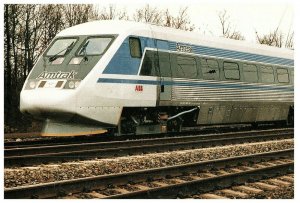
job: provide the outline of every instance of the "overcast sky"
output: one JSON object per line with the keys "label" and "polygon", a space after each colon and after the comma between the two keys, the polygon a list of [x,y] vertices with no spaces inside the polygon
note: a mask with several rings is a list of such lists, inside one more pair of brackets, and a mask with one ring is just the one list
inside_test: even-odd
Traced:
{"label": "overcast sky", "polygon": [[142,7],[148,3],[152,7],[156,7],[160,9],[164,9],[168,8],[173,15],[176,15],[181,7],[188,7],[188,13],[191,19],[191,21],[196,27],[195,31],[203,32],[207,35],[221,36],[221,26],[218,17],[218,12],[226,10],[229,15],[233,27],[238,31],[240,31],[247,41],[255,42],[255,29],[259,33],[266,34],[275,29],[279,25],[281,30],[286,34],[290,31],[293,31],[293,22],[294,16],[293,1],[267,0],[259,0],[261,1],[253,0],[242,1],[228,0],[202,0],[194,1],[192,0],[188,1],[172,0],[168,1],[160,0],[129,0],[125,1],[109,0],[97,3],[100,10],[102,6],[107,6],[110,4],[116,5],[117,9],[126,9],[130,17],[137,8]]}

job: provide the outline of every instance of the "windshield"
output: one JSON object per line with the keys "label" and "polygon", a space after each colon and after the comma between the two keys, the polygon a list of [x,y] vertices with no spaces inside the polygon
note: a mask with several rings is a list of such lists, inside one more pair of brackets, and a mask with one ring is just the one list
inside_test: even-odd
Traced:
{"label": "windshield", "polygon": [[75,41],[78,40],[74,38],[68,39],[60,39],[56,40],[49,50],[48,49],[47,56],[51,56],[55,55],[60,56],[66,55],[65,54],[70,46],[75,44]]}
{"label": "windshield", "polygon": [[103,54],[103,53],[112,40],[112,38],[106,37],[108,38],[102,37],[92,37],[94,38],[89,38],[84,44],[78,53],[78,55],[98,55]]}

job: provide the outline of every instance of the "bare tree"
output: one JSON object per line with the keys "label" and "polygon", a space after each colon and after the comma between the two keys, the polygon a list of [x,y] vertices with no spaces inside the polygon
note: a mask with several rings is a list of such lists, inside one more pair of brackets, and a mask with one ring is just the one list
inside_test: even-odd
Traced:
{"label": "bare tree", "polygon": [[290,49],[294,49],[294,30],[292,33],[288,33],[287,38],[286,36],[285,47]]}
{"label": "bare tree", "polygon": [[294,47],[293,41],[294,39],[294,32],[290,33],[289,32],[285,38],[283,31],[279,30],[279,26],[277,26],[277,28],[267,34],[259,35],[257,31],[255,32],[257,41],[260,44],[265,44],[270,46],[281,47],[285,47],[291,49],[295,48]]}
{"label": "bare tree", "polygon": [[238,31],[237,32],[234,28],[233,30],[230,20],[230,16],[228,15],[226,10],[222,11],[220,11],[218,15],[220,23],[221,23],[222,33],[223,37],[238,40],[245,40],[244,36]]}
{"label": "bare tree", "polygon": [[94,9],[93,5],[89,4],[69,4],[64,7],[65,11],[65,19],[66,27],[69,27],[86,22],[87,22],[91,19],[95,18],[98,16],[95,10]]}
{"label": "bare tree", "polygon": [[278,29],[276,29],[268,34],[262,35],[260,36],[256,30],[256,37],[259,44],[265,44],[271,46],[282,47],[283,41],[283,34],[282,32],[278,32]]}
{"label": "bare tree", "polygon": [[5,92],[4,90],[5,122],[5,126],[15,126],[12,128],[26,128],[26,126],[31,125],[31,120],[25,117],[18,111],[19,103],[19,95],[23,84],[34,64],[56,34],[66,27],[86,22],[95,18],[96,14],[93,5],[57,5],[53,4],[49,5],[27,4],[6,4],[4,8],[4,80]]}
{"label": "bare tree", "polygon": [[10,123],[12,119],[12,117],[8,116],[11,114],[12,108],[12,96],[11,92],[12,76],[11,54],[11,45],[12,47],[11,40],[11,32],[10,28],[11,24],[11,8],[7,5],[5,5],[4,10],[4,50],[5,54],[4,61],[4,74],[5,80],[4,87],[5,85],[4,92],[4,96],[5,100],[4,101],[6,105],[5,104],[4,111],[5,115],[4,116],[4,120],[6,123]]}
{"label": "bare tree", "polygon": [[37,51],[39,52],[38,56],[42,53],[51,40],[55,37],[58,32],[65,28],[65,24],[63,20],[64,6],[60,4],[57,5],[53,4],[47,4],[41,6],[38,13],[38,17],[42,23],[42,28],[40,29],[41,35],[41,41],[36,51]]}
{"label": "bare tree", "polygon": [[165,21],[163,25],[167,27],[172,27],[178,29],[190,31],[194,30],[194,28],[195,28],[193,24],[191,24],[190,18],[189,18],[187,10],[188,10],[188,7],[184,7],[186,8],[180,8],[179,13],[176,17],[175,17],[170,14],[168,9],[164,12],[164,16]]}
{"label": "bare tree", "polygon": [[97,20],[112,20],[116,19],[123,20],[127,20],[129,19],[129,15],[128,17],[126,10],[120,11],[117,10],[115,5],[110,4],[107,9],[105,6],[100,12],[96,12],[98,13]]}
{"label": "bare tree", "polygon": [[161,11],[157,10],[159,9],[155,7],[150,7],[148,3],[145,7],[141,8],[136,10],[135,14],[133,14],[133,20],[139,22],[151,23],[159,25],[162,25],[163,23],[161,19],[162,19],[162,15]]}
{"label": "bare tree", "polygon": [[167,27],[172,27],[178,29],[186,30],[190,31],[194,30],[194,26],[191,22],[187,12],[188,8],[189,7],[182,8],[181,7],[177,16],[175,16],[171,15],[168,9],[164,10],[161,10],[156,7],[150,7],[148,3],[147,5],[142,8],[136,10],[135,14],[133,16],[133,20],[138,22],[142,22],[154,24]]}

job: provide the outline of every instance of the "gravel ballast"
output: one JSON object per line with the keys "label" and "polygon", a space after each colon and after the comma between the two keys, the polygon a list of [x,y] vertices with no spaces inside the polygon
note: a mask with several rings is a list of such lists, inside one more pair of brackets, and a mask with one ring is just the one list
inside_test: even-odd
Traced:
{"label": "gravel ballast", "polygon": [[88,161],[69,162],[55,165],[53,164],[43,165],[35,167],[9,168],[4,168],[4,176],[5,188],[42,183],[79,178],[95,176],[107,174],[127,172],[144,169],[176,165],[208,160],[251,154],[274,151],[292,148],[294,147],[294,139],[287,139],[285,140],[271,141],[222,146],[223,147],[217,147],[198,149],[177,151],[134,156],[122,157],[118,157],[110,159],[96,159]]}
{"label": "gravel ballast", "polygon": [[269,199],[294,199],[294,184],[290,185],[292,186],[283,186],[276,190],[267,191],[259,196],[255,196],[252,198]]}

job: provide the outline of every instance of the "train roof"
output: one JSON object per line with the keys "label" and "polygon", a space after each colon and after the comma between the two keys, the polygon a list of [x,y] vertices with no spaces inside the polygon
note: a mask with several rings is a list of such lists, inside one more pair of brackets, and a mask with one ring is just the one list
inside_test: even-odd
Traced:
{"label": "train roof", "polygon": [[129,36],[127,35],[131,35],[147,37],[171,41],[196,45],[200,45],[204,46],[250,53],[263,55],[283,58],[290,59],[294,59],[294,54],[293,50],[283,48],[279,48],[270,46],[251,43],[245,41],[229,39],[221,37],[211,37],[202,35],[196,32],[192,32],[171,28],[138,22],[118,20],[102,20],[100,21],[94,21],[81,24],[68,28],[60,32],[58,36],[90,35],[115,34]]}

